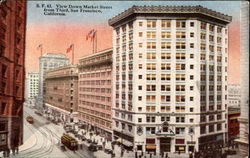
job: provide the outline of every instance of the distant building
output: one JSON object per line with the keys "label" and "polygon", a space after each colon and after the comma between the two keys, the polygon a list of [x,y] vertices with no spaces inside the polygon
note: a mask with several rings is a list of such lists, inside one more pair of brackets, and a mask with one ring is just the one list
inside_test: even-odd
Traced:
{"label": "distant building", "polygon": [[228,84],[228,107],[239,107],[240,105],[241,94],[240,89],[240,85],[236,84]]}
{"label": "distant building", "polygon": [[78,70],[76,66],[74,65],[66,65],[68,66],[64,66],[52,69],[45,72],[44,81],[45,83],[44,100],[46,112],[45,113],[52,119],[56,121],[61,121],[67,123],[71,122],[75,122],[77,121],[77,117],[78,95]]}
{"label": "distant building", "polygon": [[231,21],[232,17],[211,10],[200,6],[133,6],[109,20],[109,24],[113,27],[113,108],[113,132],[115,139],[120,138],[125,146],[130,147],[141,152],[156,152],[157,154],[165,152],[176,152],[187,153],[194,150],[198,151],[205,150],[207,146],[220,145],[224,144],[226,138],[227,128],[226,106],[227,102],[227,80],[228,76],[227,72],[228,48],[228,25]]}
{"label": "distant building", "polygon": [[239,127],[240,127],[239,123],[240,111],[240,107],[238,106],[229,106],[228,109],[228,140],[229,144],[233,144],[235,139],[239,138]]}
{"label": "distant building", "polygon": [[109,140],[113,139],[112,138],[112,99],[111,101],[112,93],[112,49],[108,49],[80,58],[79,61],[79,84],[78,97],[79,101],[78,103],[79,121],[84,122],[88,124],[90,130],[94,130],[98,132]]}
{"label": "distant building", "polygon": [[45,54],[39,58],[39,92],[37,100],[37,105],[36,103],[37,109],[42,110],[43,108],[43,97],[45,89],[45,85],[44,78],[45,72],[52,69],[62,66],[68,65],[69,61],[69,59],[64,56],[66,55],[60,54],[56,54],[49,53]]}
{"label": "distant building", "polygon": [[25,87],[26,91],[25,89],[26,95],[26,103],[30,105],[34,106],[35,101],[35,97],[39,96],[38,95],[39,87],[39,73],[35,72],[28,72],[26,79],[26,85]]}
{"label": "distant building", "polygon": [[26,19],[26,0],[12,0],[10,1],[1,1],[0,4],[0,151],[4,151],[8,156],[10,150],[16,150],[23,142],[23,106],[24,98],[25,76],[25,67],[24,69],[25,61],[24,59],[25,55],[25,41]]}
{"label": "distant building", "polygon": [[239,144],[239,153],[243,156],[249,156],[249,104],[249,2],[247,1],[241,1],[241,5],[240,32],[241,47],[240,54],[240,75],[241,95],[241,99],[240,106],[241,114],[239,119],[240,125],[240,137],[237,141]]}

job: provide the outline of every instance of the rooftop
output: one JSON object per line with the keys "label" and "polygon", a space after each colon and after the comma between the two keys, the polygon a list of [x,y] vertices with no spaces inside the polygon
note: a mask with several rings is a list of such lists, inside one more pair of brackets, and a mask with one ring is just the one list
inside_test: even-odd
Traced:
{"label": "rooftop", "polygon": [[47,58],[48,57],[49,58],[53,57],[51,58],[65,58],[67,57],[63,54],[57,54],[51,53],[47,53],[45,54],[39,58],[43,57],[42,58],[46,57]]}
{"label": "rooftop", "polygon": [[114,49],[110,48],[108,48],[103,50],[102,50],[96,53],[81,57],[79,60],[80,61],[85,59],[89,59],[89,58],[97,56],[97,55],[101,55],[112,51]]}
{"label": "rooftop", "polygon": [[114,25],[119,21],[120,21],[135,14],[177,14],[177,12],[179,16],[181,15],[194,14],[198,14],[203,15],[207,17],[216,19],[221,21],[222,22],[227,24],[228,23],[232,21],[232,16],[229,16],[212,10],[207,8],[205,8],[199,5],[197,6],[163,6],[159,5],[161,6],[133,6],[125,11],[110,19],[109,20],[109,25],[113,26]]}

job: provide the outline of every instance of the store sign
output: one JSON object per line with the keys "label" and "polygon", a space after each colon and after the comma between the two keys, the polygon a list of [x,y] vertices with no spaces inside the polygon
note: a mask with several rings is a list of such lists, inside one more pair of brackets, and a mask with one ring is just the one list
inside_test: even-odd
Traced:
{"label": "store sign", "polygon": [[187,141],[187,144],[196,144],[196,142],[194,141]]}

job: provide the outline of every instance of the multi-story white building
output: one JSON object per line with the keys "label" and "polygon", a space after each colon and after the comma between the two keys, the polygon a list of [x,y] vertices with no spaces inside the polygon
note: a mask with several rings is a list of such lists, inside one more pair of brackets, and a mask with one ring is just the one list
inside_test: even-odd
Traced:
{"label": "multi-story white building", "polygon": [[137,151],[150,151],[158,153],[167,152],[185,152],[204,149],[204,147],[213,144],[218,145],[222,144],[225,139],[227,123],[226,109],[227,91],[227,71],[228,49],[228,29],[227,24],[231,22],[232,17],[198,6],[134,6],[109,20],[109,24],[113,27],[113,118],[113,130],[115,139],[120,137],[124,146],[132,146]]}
{"label": "multi-story white building", "polygon": [[26,79],[26,92],[25,90],[26,94],[26,102],[31,105],[33,105],[35,100],[34,100],[37,95],[38,95],[39,85],[39,73],[35,72],[28,72]]}
{"label": "multi-story white building", "polygon": [[39,92],[38,96],[37,105],[36,105],[39,110],[43,109],[43,97],[45,88],[45,84],[44,79],[45,73],[48,69],[49,70],[62,66],[68,65],[69,61],[69,59],[64,56],[66,55],[60,54],[56,54],[49,53],[45,54],[39,58]]}
{"label": "multi-story white building", "polygon": [[239,93],[241,93],[240,90],[240,85],[236,84],[228,84],[228,107],[239,107],[240,105],[241,94]]}
{"label": "multi-story white building", "polygon": [[249,3],[246,1],[242,1],[241,4],[241,17],[240,22],[241,20],[240,28],[240,38],[241,42],[240,59],[240,68],[241,74],[240,74],[241,94],[241,104],[240,106],[241,112],[239,120],[240,124],[240,136],[239,140],[237,140],[239,144],[239,153],[243,156],[249,156]]}

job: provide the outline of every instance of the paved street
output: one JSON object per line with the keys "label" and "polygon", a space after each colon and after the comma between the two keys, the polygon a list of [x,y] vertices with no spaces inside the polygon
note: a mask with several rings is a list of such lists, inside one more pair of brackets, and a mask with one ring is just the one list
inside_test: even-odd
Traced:
{"label": "paved street", "polygon": [[[88,151],[87,147],[90,144],[77,138],[79,144],[83,145],[83,148],[78,150],[74,152],[68,149],[65,151],[60,150],[60,138],[65,132],[61,123],[57,125],[48,121],[45,117],[38,115],[34,113],[34,109],[28,107],[24,107],[24,143],[19,149],[19,154],[15,155],[11,154],[11,157],[16,158],[111,158],[111,154],[107,154],[104,150],[99,150],[95,153]],[[105,141],[104,138],[94,134],[91,136],[89,135],[91,134],[83,129],[78,129],[78,134],[83,135],[83,132],[86,139],[92,139],[90,140],[97,142],[98,145],[104,145],[105,149],[109,149],[112,150],[115,155],[115,158],[121,157],[121,149],[119,145],[115,145],[113,151],[112,146],[110,141]],[[186,158],[189,156],[186,154],[167,154],[171,158]],[[122,158],[131,158],[135,157],[135,153],[130,151],[125,151]],[[145,158],[145,157],[150,158],[150,157],[155,158],[159,158],[159,155],[152,155],[145,153],[141,157],[141,153],[137,153],[138,157]],[[32,116],[34,119],[34,124],[29,124],[26,120],[26,116]],[[231,158],[241,158],[235,154],[234,156],[228,156]],[[73,137],[75,136],[72,133],[69,134]]]}
{"label": "paved street", "polygon": [[[86,146],[83,150],[79,150],[75,152],[74,152],[70,150],[65,151],[61,151],[59,141],[60,143],[60,138],[64,132],[63,128],[60,128],[60,126],[49,122],[44,118],[34,113],[34,110],[27,107],[24,107],[24,143],[19,149],[19,153],[20,154],[16,155],[11,154],[11,157],[16,158],[35,158],[33,157],[40,158],[46,158],[50,157],[57,158],[89,158],[94,157],[93,154],[87,151]],[[34,124],[29,124],[26,120],[27,115],[28,116],[32,116],[34,119]]]}

